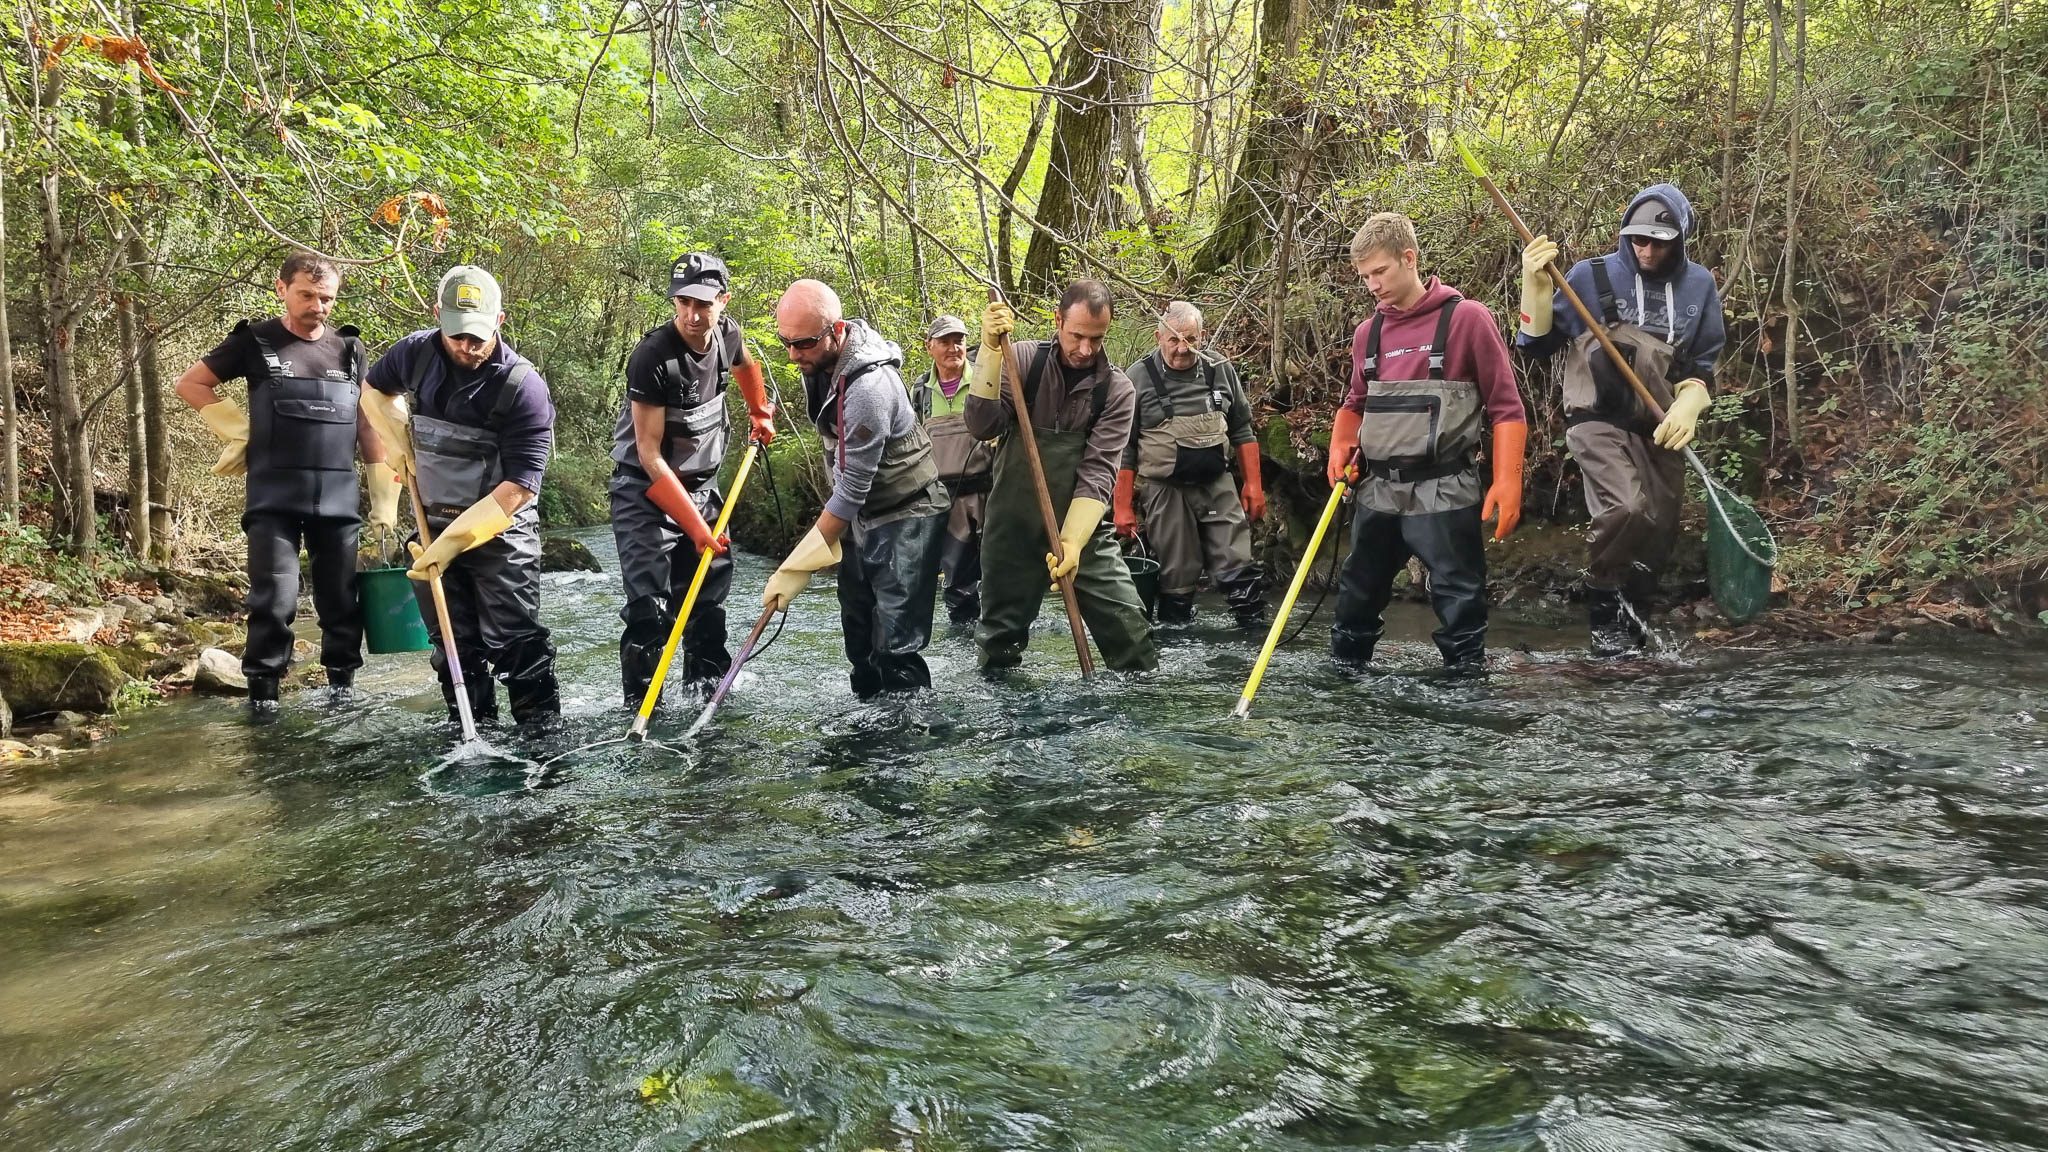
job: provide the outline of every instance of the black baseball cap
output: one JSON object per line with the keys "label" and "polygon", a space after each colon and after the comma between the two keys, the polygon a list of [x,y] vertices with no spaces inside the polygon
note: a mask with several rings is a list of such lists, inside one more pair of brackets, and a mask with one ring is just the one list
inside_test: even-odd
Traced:
{"label": "black baseball cap", "polygon": [[713,254],[694,252],[679,257],[672,266],[669,297],[683,296],[702,301],[710,301],[729,292],[729,272],[723,260]]}

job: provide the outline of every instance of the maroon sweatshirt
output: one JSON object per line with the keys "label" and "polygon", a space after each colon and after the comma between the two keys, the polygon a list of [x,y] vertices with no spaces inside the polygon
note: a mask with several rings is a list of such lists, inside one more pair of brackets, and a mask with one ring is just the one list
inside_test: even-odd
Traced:
{"label": "maroon sweatshirt", "polygon": [[[1446,379],[1476,382],[1491,424],[1526,423],[1526,415],[1504,340],[1490,310],[1477,300],[1465,299],[1458,304],[1450,326],[1445,364]],[[1377,310],[1384,316],[1377,378],[1390,381],[1412,381],[1428,377],[1430,346],[1434,340],[1441,305],[1456,293],[1433,276],[1428,281],[1422,298],[1410,309],[1397,309],[1382,303]],[[1353,367],[1349,392],[1343,408],[1362,414],[1368,389],[1362,373],[1371,322],[1369,318],[1355,330],[1352,353]]]}

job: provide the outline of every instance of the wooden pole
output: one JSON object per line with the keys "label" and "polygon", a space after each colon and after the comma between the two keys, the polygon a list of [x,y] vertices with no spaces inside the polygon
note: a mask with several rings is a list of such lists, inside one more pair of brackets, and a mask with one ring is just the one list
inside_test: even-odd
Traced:
{"label": "wooden pole", "polygon": [[[1036,444],[1034,430],[1022,382],[1022,375],[1010,340],[1006,334],[1002,341],[1003,369],[1009,385],[1010,398],[1014,409],[1015,423],[1032,475],[1051,554],[1059,561],[1065,561],[1065,551],[1059,535],[1059,525]],[[1091,676],[1094,670],[1075,591],[1073,573],[1061,578],[1059,583],[1082,675]],[[991,287],[988,294],[991,304],[1000,300],[999,293]]]}
{"label": "wooden pole", "polygon": [[[440,576],[436,574],[428,580],[441,634],[444,658],[447,663],[456,701],[463,739],[469,741],[477,738],[477,730],[466,688],[463,671]],[[419,493],[416,473],[408,468],[406,483],[415,515],[422,553],[432,544],[429,525]]]}

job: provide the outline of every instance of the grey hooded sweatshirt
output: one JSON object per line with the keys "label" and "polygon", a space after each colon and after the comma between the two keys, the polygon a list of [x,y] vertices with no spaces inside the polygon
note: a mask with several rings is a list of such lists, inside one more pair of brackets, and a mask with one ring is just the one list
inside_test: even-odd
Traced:
{"label": "grey hooded sweatshirt", "polygon": [[[1606,263],[1619,317],[1668,342],[1675,348],[1674,373],[1678,379],[1696,377],[1713,386],[1715,369],[1726,339],[1724,312],[1714,278],[1706,268],[1687,259],[1685,244],[1695,224],[1692,207],[1681,191],[1671,184],[1658,184],[1641,191],[1621,214],[1624,221],[1636,206],[1649,198],[1661,201],[1677,220],[1680,233],[1678,258],[1666,275],[1652,275],[1639,268],[1626,237],[1618,238],[1616,252],[1598,258]],[[1538,338],[1518,333],[1518,347],[1534,358],[1546,358],[1567,347],[1586,329],[1578,314],[1559,290],[1553,298],[1553,330]],[[1588,308],[1598,315],[1600,306],[1591,260],[1580,260],[1567,272],[1567,280]]]}
{"label": "grey hooded sweatshirt", "polygon": [[[832,488],[824,510],[849,522],[861,515],[888,440],[911,434],[918,421],[900,374],[903,358],[900,346],[882,337],[862,319],[848,319],[844,345],[838,362],[824,374],[804,376],[807,413],[823,435],[844,440],[844,468],[837,451],[827,451],[827,469]],[[833,383],[844,389],[843,431]]]}

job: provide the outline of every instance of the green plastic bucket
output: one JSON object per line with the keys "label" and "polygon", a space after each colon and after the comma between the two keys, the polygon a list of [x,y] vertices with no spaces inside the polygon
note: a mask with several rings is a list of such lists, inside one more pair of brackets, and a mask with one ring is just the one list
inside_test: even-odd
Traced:
{"label": "green plastic bucket", "polygon": [[382,654],[426,651],[432,646],[406,568],[392,567],[358,572],[358,588],[365,624],[365,636],[368,652]]}
{"label": "green plastic bucket", "polygon": [[1156,561],[1143,556],[1127,555],[1124,559],[1144,607],[1147,620],[1155,619],[1157,599],[1159,594],[1159,580],[1160,566]]}

